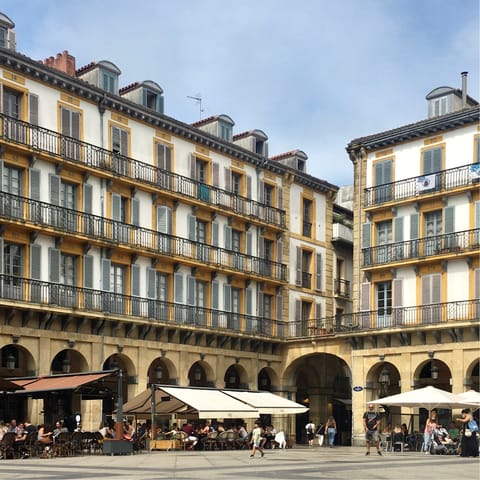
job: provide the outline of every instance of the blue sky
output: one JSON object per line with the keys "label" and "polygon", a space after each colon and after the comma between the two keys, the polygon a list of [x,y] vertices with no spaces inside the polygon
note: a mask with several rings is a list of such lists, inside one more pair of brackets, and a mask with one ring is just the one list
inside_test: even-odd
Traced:
{"label": "blue sky", "polygon": [[417,121],[426,117],[426,94],[438,86],[461,87],[461,71],[468,71],[468,93],[479,101],[479,0],[252,0],[128,0],[2,0],[0,10],[16,24],[18,51],[38,61],[66,50],[76,57],[77,68],[93,61],[110,60],[122,70],[120,86],[143,80],[154,80],[165,90],[165,113],[188,124],[200,119],[199,104],[187,96],[202,96],[203,117],[225,113],[235,121],[234,134],[256,128],[263,130],[269,138],[270,156],[299,148],[308,155],[307,172],[339,186],[353,183],[352,167],[344,148],[353,139]]}

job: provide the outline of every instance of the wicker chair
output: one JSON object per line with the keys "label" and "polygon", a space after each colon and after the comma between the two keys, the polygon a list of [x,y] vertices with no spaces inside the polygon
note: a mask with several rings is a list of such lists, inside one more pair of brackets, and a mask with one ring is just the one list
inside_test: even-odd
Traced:
{"label": "wicker chair", "polygon": [[1,458],[5,459],[9,457],[14,458],[15,454],[15,450],[14,448],[16,436],[15,432],[6,432],[0,442],[0,452]]}

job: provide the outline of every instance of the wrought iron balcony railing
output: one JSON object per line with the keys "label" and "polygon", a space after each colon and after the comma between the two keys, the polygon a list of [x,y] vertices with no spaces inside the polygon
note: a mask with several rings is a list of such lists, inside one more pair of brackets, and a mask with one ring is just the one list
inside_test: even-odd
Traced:
{"label": "wrought iron balcony railing", "polygon": [[289,337],[320,336],[329,334],[352,333],[370,330],[403,329],[407,327],[418,327],[435,324],[450,323],[461,321],[471,321],[480,322],[480,299],[431,304],[421,306],[393,307],[370,311],[350,313],[317,319],[296,321],[289,324]]}
{"label": "wrought iron balcony railing", "polygon": [[0,192],[0,218],[32,223],[39,226],[47,226],[58,231],[79,235],[116,245],[122,245],[158,255],[175,256],[220,268],[222,267],[250,275],[257,275],[277,281],[286,281],[287,270],[286,265],[262,258],[249,255],[206,244],[105,218],[11,194]]}
{"label": "wrought iron balcony railing", "polygon": [[346,298],[350,298],[351,293],[350,292],[350,281],[340,278],[336,278],[334,281],[334,294],[338,296]]}
{"label": "wrought iron balcony railing", "polygon": [[442,192],[472,185],[480,181],[480,165],[478,164],[469,164],[422,176],[413,177],[406,179],[365,189],[365,194],[364,205],[366,208],[392,202],[396,202],[422,196],[423,195],[438,192]]}
{"label": "wrought iron balcony railing", "polygon": [[412,259],[430,257],[452,253],[457,254],[474,250],[480,250],[480,228],[475,229],[441,235],[416,239],[371,247],[362,249],[362,267],[368,267],[402,261]]}
{"label": "wrought iron balcony railing", "polygon": [[87,312],[109,314],[113,316],[124,317],[131,321],[135,319],[157,324],[196,327],[205,328],[211,330],[218,330],[238,332],[254,335],[284,338],[286,330],[282,322],[266,318],[163,301],[65,285],[28,279],[14,276],[0,275],[0,305],[4,303],[11,307],[14,301],[27,304],[35,304],[49,308],[55,307],[78,311]]}
{"label": "wrought iron balcony railing", "polygon": [[286,229],[285,211],[216,187],[202,183],[194,179],[173,173],[134,159],[26,122],[21,121],[0,113],[1,124],[0,139],[26,146],[34,151],[38,151],[98,170],[100,172],[108,172],[118,177],[122,177],[172,193],[179,197],[193,199],[224,209],[260,222]]}

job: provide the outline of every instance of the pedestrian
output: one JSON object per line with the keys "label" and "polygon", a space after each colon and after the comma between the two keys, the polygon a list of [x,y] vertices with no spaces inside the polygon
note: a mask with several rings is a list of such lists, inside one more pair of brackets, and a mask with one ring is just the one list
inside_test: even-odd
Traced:
{"label": "pedestrian", "polygon": [[251,442],[252,444],[252,450],[249,458],[253,458],[255,455],[257,450],[260,451],[261,457],[264,457],[264,454],[263,449],[261,445],[262,441],[262,429],[259,422],[255,422],[253,431],[252,432]]}
{"label": "pedestrian", "polygon": [[311,447],[313,446],[313,442],[315,437],[315,425],[310,419],[309,421],[305,426],[306,433],[308,441],[308,446]]}
{"label": "pedestrian", "polygon": [[333,416],[329,416],[329,417],[326,422],[326,432],[327,434],[328,446],[333,449],[335,436],[337,432],[337,427],[336,422]]}
{"label": "pedestrian", "polygon": [[379,445],[378,427],[380,423],[380,417],[378,413],[374,410],[374,405],[369,403],[368,409],[363,416],[363,421],[365,433],[366,445],[367,450],[365,455],[370,455],[370,451],[371,443],[373,442],[377,450],[378,455],[382,455]]}
{"label": "pedestrian", "polygon": [[462,429],[462,434],[460,448],[461,451],[460,456],[463,457],[479,457],[479,447],[478,442],[479,428],[477,423],[473,417],[470,409],[466,408],[461,411],[463,417],[455,419],[463,424]]}

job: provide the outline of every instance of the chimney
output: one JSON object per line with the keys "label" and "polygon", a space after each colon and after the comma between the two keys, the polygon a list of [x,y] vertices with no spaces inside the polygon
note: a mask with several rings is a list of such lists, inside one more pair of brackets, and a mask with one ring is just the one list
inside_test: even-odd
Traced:
{"label": "chimney", "polygon": [[75,77],[75,57],[69,54],[67,50],[65,50],[60,54],[59,52],[56,57],[57,58],[51,57],[45,59],[42,63],[50,67],[58,70],[69,75],[70,76]]}
{"label": "chimney", "polygon": [[467,104],[467,78],[468,72],[466,71],[462,72],[461,71],[462,81],[462,108],[466,108]]}

